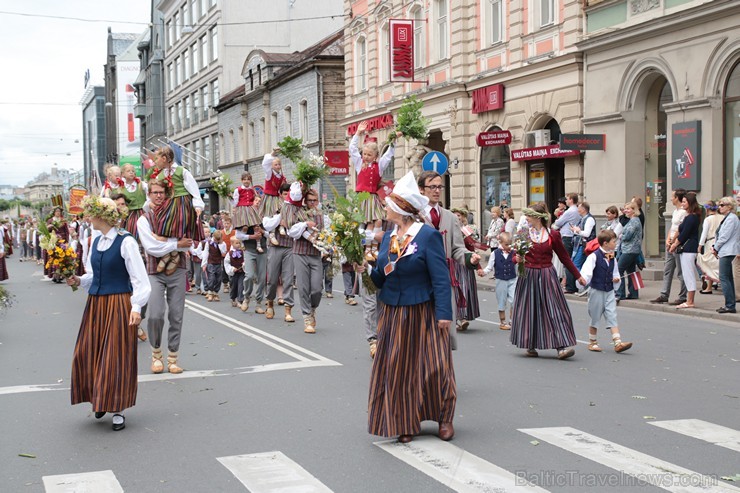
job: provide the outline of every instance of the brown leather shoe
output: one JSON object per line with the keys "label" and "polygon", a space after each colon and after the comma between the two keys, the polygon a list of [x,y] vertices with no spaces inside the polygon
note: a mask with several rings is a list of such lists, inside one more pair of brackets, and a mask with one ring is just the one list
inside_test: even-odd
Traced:
{"label": "brown leather shoe", "polygon": [[408,443],[412,441],[413,437],[413,435],[400,435],[398,438],[398,442],[401,443]]}
{"label": "brown leather shoe", "polygon": [[446,423],[439,423],[439,431],[438,435],[440,439],[444,441],[448,441],[452,439],[454,435],[454,428],[452,422]]}
{"label": "brown leather shoe", "polygon": [[566,348],[568,349],[563,349],[558,351],[558,359],[562,360],[567,359],[571,357],[575,354],[575,350],[572,348]]}

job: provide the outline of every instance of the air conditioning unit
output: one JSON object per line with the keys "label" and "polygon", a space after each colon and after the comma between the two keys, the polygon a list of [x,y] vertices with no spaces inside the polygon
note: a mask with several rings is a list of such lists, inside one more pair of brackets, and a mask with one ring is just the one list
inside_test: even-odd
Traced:
{"label": "air conditioning unit", "polygon": [[549,145],[550,141],[551,134],[549,129],[542,129],[533,131],[529,132],[526,132],[524,136],[524,147],[527,148],[540,147]]}

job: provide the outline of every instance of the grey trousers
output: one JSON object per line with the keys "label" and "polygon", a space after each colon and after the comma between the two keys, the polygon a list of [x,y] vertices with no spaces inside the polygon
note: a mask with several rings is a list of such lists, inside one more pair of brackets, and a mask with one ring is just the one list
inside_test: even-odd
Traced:
{"label": "grey trousers", "polygon": [[295,270],[296,284],[301,311],[304,316],[310,315],[311,311],[319,306],[322,297],[323,279],[323,266],[320,256],[300,255],[294,255],[293,259]]}
{"label": "grey trousers", "polygon": [[356,274],[359,291],[362,302],[363,318],[363,323],[365,331],[365,336],[368,341],[373,338],[377,339],[378,315],[378,291],[373,294],[368,293],[362,282],[361,274]]}
{"label": "grey trousers", "polygon": [[288,247],[270,246],[268,250],[267,267],[267,292],[266,299],[270,301],[274,301],[277,295],[277,291],[279,280],[282,280],[282,298],[287,306],[294,306],[293,291],[294,262],[292,248]]}
{"label": "grey trousers", "polygon": [[674,274],[676,270],[680,284],[680,289],[678,299],[682,301],[687,301],[687,289],[683,279],[683,275],[678,254],[672,253],[666,251],[663,278],[663,283],[660,295],[669,298]]}
{"label": "grey trousers", "polygon": [[245,250],[244,253],[244,270],[245,274],[244,281],[244,299],[250,299],[254,291],[254,298],[257,303],[262,303],[264,296],[266,280],[266,266],[267,260],[265,254],[260,254]]}
{"label": "grey trousers", "polygon": [[186,270],[178,268],[172,275],[168,276],[163,273],[148,276],[151,286],[151,293],[147,307],[147,328],[149,341],[153,348],[160,348],[165,320],[165,311],[169,322],[168,335],[168,350],[176,353],[179,349],[183,318],[186,288]]}

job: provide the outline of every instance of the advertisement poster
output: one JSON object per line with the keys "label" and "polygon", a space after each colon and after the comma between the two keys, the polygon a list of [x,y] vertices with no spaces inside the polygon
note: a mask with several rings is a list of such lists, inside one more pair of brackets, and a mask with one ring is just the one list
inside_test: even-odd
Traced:
{"label": "advertisement poster", "polygon": [[545,201],[545,174],[544,165],[540,164],[530,166],[529,177],[529,203],[531,204]]}
{"label": "advertisement poster", "polygon": [[683,188],[690,191],[700,191],[701,183],[701,121],[695,121],[672,124],[672,141],[670,163],[671,167],[672,189]]}
{"label": "advertisement poster", "polygon": [[116,89],[117,99],[116,109],[117,113],[119,165],[130,163],[134,165],[138,177],[142,176],[141,163],[139,122],[134,116],[134,106],[136,102],[136,98],[133,85],[140,72],[140,65],[138,61],[117,61],[118,77]]}

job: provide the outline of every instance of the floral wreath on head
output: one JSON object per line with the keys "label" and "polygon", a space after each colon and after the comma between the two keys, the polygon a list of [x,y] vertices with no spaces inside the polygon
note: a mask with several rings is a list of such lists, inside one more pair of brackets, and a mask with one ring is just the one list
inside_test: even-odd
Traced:
{"label": "floral wreath on head", "polygon": [[127,215],[127,211],[119,211],[115,201],[109,198],[102,198],[96,195],[89,195],[84,198],[82,202],[83,212],[86,217],[97,217],[112,225],[116,224]]}
{"label": "floral wreath on head", "polygon": [[550,215],[546,212],[539,212],[534,210],[530,208],[525,208],[521,211],[523,215],[532,217],[536,217],[540,219],[549,219]]}

